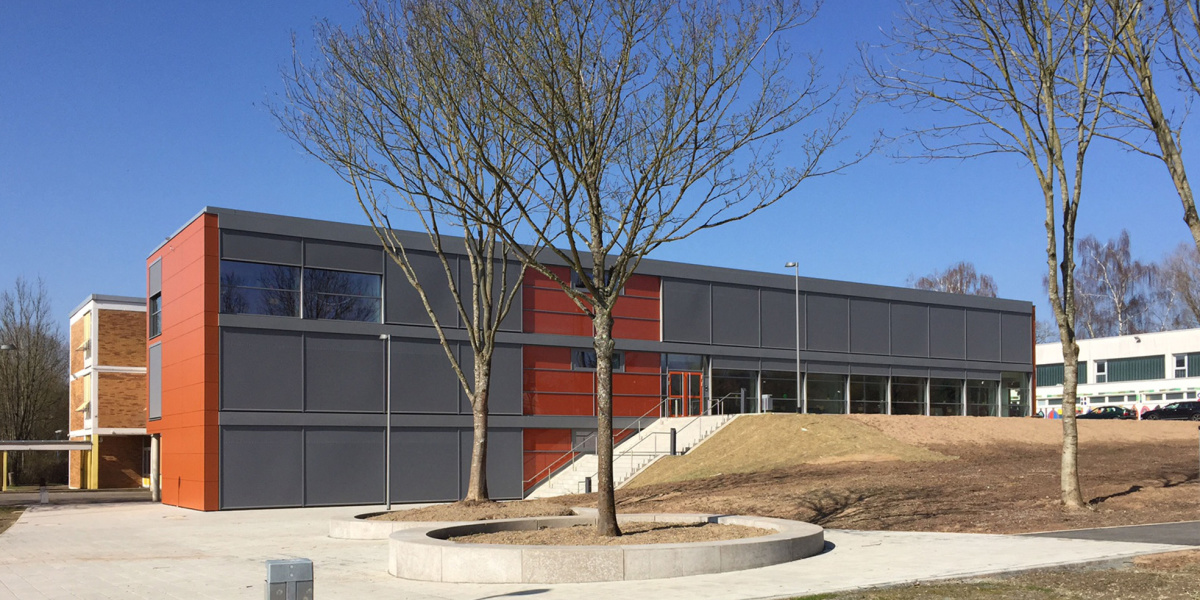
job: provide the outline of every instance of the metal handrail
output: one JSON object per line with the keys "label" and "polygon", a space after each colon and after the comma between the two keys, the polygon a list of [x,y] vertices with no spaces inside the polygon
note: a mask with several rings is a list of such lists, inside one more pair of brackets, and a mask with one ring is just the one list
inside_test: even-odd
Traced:
{"label": "metal handrail", "polygon": [[[742,399],[742,392],[731,392],[718,399],[710,399],[709,408],[709,416],[718,415],[724,415],[723,402],[728,399],[735,398]],[[717,412],[712,411],[714,407],[719,407],[721,411]]]}
{"label": "metal handrail", "polygon": [[[596,433],[591,433],[562,454],[565,457],[570,454],[570,459],[560,465],[552,463],[528,479],[523,480],[523,487],[540,479],[542,475],[559,471],[574,464],[581,454],[589,454],[579,450],[590,441],[596,441]],[[639,433],[642,429],[641,424],[644,419],[656,411],[661,419],[662,403],[661,398],[659,404],[636,419],[633,424],[615,432],[614,436],[628,431],[636,427]],[[549,453],[554,451],[532,451],[542,453]]]}

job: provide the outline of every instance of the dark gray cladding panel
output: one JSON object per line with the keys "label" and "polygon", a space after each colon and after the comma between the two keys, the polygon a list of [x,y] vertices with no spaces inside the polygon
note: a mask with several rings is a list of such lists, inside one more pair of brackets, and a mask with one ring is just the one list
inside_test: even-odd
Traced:
{"label": "dark gray cladding panel", "polygon": [[759,333],[760,327],[760,308],[757,288],[713,284],[712,289],[712,335],[714,344],[756,347],[760,345]]}
{"label": "dark gray cladding panel", "polygon": [[930,307],[930,358],[942,358],[965,359],[965,313],[963,309],[939,307]]}
{"label": "dark gray cladding panel", "polygon": [[305,251],[305,266],[326,269],[352,271],[371,273],[382,273],[383,261],[383,252],[381,247],[377,247],[309,240],[304,243]]}
{"label": "dark gray cladding panel", "polygon": [[967,342],[967,359],[985,361],[1001,361],[1001,326],[999,313],[974,310],[966,310]]}
{"label": "dark gray cladding panel", "polygon": [[420,502],[453,501],[460,498],[459,483],[460,455],[459,428],[393,428],[391,469],[392,483],[391,491],[392,501],[401,502]]}
{"label": "dark gray cladding panel", "polygon": [[148,350],[148,419],[152,420],[162,418],[162,344],[158,343],[151,346]]}
{"label": "dark gray cladding panel", "polygon": [[501,414],[520,415],[523,411],[523,370],[522,347],[513,345],[497,345],[493,356],[492,377],[491,385],[492,389],[489,405],[489,414]]}
{"label": "dark gray cladding panel", "polygon": [[244,508],[300,506],[304,505],[303,430],[297,427],[255,427],[221,426],[221,472],[220,491],[222,508]]}
{"label": "dark gray cladding panel", "polygon": [[891,370],[888,366],[872,365],[850,365],[850,374],[855,375],[888,376],[887,375],[891,374]]}
{"label": "dark gray cladding panel", "polygon": [[921,305],[916,305],[900,303],[892,303],[891,308],[891,318],[890,322],[891,336],[891,355],[898,356],[929,357],[929,320],[928,307]]}
{"label": "dark gray cladding panel", "polygon": [[292,332],[223,328],[221,332],[221,378],[221,409],[226,410],[291,410],[298,411],[303,409],[302,385],[302,333]]}
{"label": "dark gray cladding panel", "polygon": [[850,365],[838,363],[809,362],[807,365],[807,372],[811,373],[828,374],[850,374]]}
{"label": "dark gray cladding panel", "polygon": [[161,258],[150,265],[148,269],[148,298],[161,293],[162,287],[162,279],[161,275],[162,269],[162,262]]}
{"label": "dark gray cladding panel", "polygon": [[[764,288],[760,290],[761,306],[761,345],[766,348],[795,349],[797,337],[796,327],[797,299],[794,291],[784,291]],[[805,310],[805,297],[801,294],[798,310],[802,315]],[[805,335],[802,318],[799,339],[804,341]]]}
{"label": "dark gray cladding panel", "polygon": [[[458,343],[455,348],[461,370],[473,386],[474,370],[474,353],[469,343],[470,342]],[[460,381],[458,388],[458,413],[466,415],[474,414],[469,398]]]}
{"label": "dark gray cladding panel", "polygon": [[[489,430],[486,461],[487,481],[489,496],[497,500],[522,498],[523,483],[523,439],[522,430],[493,428]],[[460,494],[465,495],[468,489],[474,437],[472,429],[460,429],[459,436],[461,464],[459,474]]]}
{"label": "dark gray cladding panel", "polygon": [[273,235],[226,230],[221,230],[221,257],[226,259],[241,260],[291,265],[301,265],[303,258],[302,244],[300,239]]}
{"label": "dark gray cladding panel", "polygon": [[[758,370],[760,367],[759,359],[753,358],[731,357],[725,357],[716,356],[709,358],[712,369],[754,370]],[[796,366],[793,363],[792,368]]]}
{"label": "dark gray cladding panel", "polygon": [[710,285],[706,282],[702,282],[671,279],[662,279],[662,335],[663,341],[711,343],[711,304]]}
{"label": "dark gray cladding panel", "polygon": [[[764,358],[760,360],[762,370],[767,371],[772,370],[796,373],[797,364],[794,358],[790,359]],[[803,371],[803,365],[801,367]]]}
{"label": "dark gray cladding panel", "polygon": [[[506,295],[516,288],[517,292],[513,298],[511,309],[499,326],[501,330],[518,332],[522,331],[522,294],[520,290],[522,283],[520,265],[518,261],[508,261],[507,266],[497,260],[494,267],[493,301],[497,311],[500,307],[503,299],[502,292]],[[459,280],[462,284],[463,288],[460,293],[467,298],[471,297],[471,287],[472,278],[470,261],[468,257],[464,256],[459,260]],[[501,275],[505,276],[506,285],[502,287],[499,283]]]}
{"label": "dark gray cladding panel", "polygon": [[848,325],[848,298],[809,294],[807,298],[806,328],[807,332],[807,350],[849,352]]}
{"label": "dark gray cladding panel", "polygon": [[966,378],[970,380],[999,381],[1001,380],[1001,372],[985,371],[966,371]]}
{"label": "dark gray cladding panel", "polygon": [[[505,275],[508,282],[507,291],[516,290],[509,312],[501,322],[500,330],[519,332],[523,331],[523,294],[521,288],[523,282],[520,263],[516,261],[509,261]],[[501,306],[498,296],[497,307]]]}
{"label": "dark gray cladding panel", "polygon": [[887,355],[890,351],[890,311],[889,302],[860,299],[851,299],[850,304],[851,342],[851,352],[855,353]]}
{"label": "dark gray cladding panel", "polygon": [[384,412],[385,394],[385,342],[375,337],[307,333],[305,337],[305,409],[311,411],[367,412]]}
{"label": "dark gray cladding panel", "polygon": [[391,371],[391,399],[393,412],[458,414],[458,408],[460,384],[440,343],[436,341],[394,340],[392,342]]}
{"label": "dark gray cladding panel", "polygon": [[1032,364],[1032,341],[1031,324],[1032,320],[1029,315],[1003,313],[1001,317],[1001,336],[1002,358],[1003,362],[1010,362]]}
{"label": "dark gray cladding panel", "polygon": [[[457,327],[459,323],[457,302],[450,289],[445,268],[436,254],[408,251],[409,262],[440,322],[445,327]],[[386,322],[430,326],[432,322],[417,292],[396,262],[387,257],[385,279]],[[450,256],[448,260],[458,285],[456,257]],[[459,290],[469,296],[469,286],[466,291]]]}
{"label": "dark gray cladding panel", "polygon": [[377,504],[384,502],[385,490],[385,443],[384,428],[367,429],[351,428],[309,428],[305,430],[305,474],[306,506],[324,505]]}

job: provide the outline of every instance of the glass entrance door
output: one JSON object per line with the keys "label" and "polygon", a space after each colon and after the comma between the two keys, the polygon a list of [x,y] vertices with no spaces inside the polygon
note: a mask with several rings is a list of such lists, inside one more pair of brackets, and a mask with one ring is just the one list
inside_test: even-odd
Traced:
{"label": "glass entrance door", "polygon": [[681,416],[698,416],[702,414],[702,372],[670,371],[668,375],[668,416],[672,417]]}

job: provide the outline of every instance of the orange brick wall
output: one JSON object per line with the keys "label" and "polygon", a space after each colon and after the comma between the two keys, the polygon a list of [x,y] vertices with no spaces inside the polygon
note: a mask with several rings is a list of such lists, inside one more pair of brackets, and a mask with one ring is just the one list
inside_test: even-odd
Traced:
{"label": "orange brick wall", "polygon": [[162,334],[146,344],[162,343],[162,419],[147,422],[147,432],[161,435],[162,501],[167,504],[201,510],[215,510],[219,508],[218,475],[217,313],[219,286],[218,233],[216,215],[203,214],[166,243],[147,260],[147,268],[157,260],[162,259]]}
{"label": "orange brick wall", "polygon": [[88,320],[82,317],[70,325],[70,338],[69,342],[70,346],[70,372],[74,373],[80,370],[84,367],[84,350],[78,349],[87,334],[84,329],[84,324]]}
{"label": "orange brick wall", "polygon": [[142,478],[144,436],[103,436],[100,442],[99,471],[99,485],[100,489],[119,488],[139,488],[142,484]]}
{"label": "orange brick wall", "polygon": [[[73,489],[78,489],[83,487],[84,451],[69,451],[69,487]],[[71,441],[83,441],[86,439],[81,437],[72,437]]]}
{"label": "orange brick wall", "polygon": [[95,344],[96,349],[95,364],[103,366],[128,367],[146,367],[146,339],[147,315],[143,312],[114,310],[98,310],[98,338]]}
{"label": "orange brick wall", "polygon": [[85,386],[90,385],[90,377],[82,377],[69,382],[69,405],[67,409],[69,413],[69,431],[78,431],[84,427],[84,423],[83,412],[75,410],[81,405],[85,397]]}
{"label": "orange brick wall", "polygon": [[98,406],[99,428],[141,428],[146,426],[146,419],[148,384],[146,374],[141,374],[101,372],[97,374],[98,380]]}

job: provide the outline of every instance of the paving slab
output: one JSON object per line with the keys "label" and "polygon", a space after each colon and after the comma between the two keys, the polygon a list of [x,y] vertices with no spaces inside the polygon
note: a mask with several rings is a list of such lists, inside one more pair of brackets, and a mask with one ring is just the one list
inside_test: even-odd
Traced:
{"label": "paving slab", "polygon": [[317,598],[396,598],[462,600],[510,595],[554,599],[589,597],[641,597],[696,600],[712,598],[752,599],[786,597],[1130,558],[1138,555],[1178,550],[1178,545],[1019,536],[826,530],[827,553],[795,562],[738,572],[647,581],[568,584],[452,584],[401,580],[386,573],[387,543],[381,540],[340,540],[327,537],[329,519],[379,509],[374,507],[256,510],[203,513],[148,503],[33,506],[0,539],[0,600],[46,598],[261,599],[267,559],[308,558],[314,561]]}
{"label": "paving slab", "polygon": [[1200,521],[1181,522],[1130,526],[1123,526],[1034,533],[1027,536],[1038,537],[1144,543],[1169,544],[1188,546],[1200,546]]}

